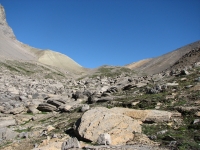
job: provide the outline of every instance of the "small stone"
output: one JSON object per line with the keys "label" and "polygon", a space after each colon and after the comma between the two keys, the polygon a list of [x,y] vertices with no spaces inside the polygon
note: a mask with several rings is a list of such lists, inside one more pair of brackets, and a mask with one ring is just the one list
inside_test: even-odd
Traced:
{"label": "small stone", "polygon": [[72,107],[73,106],[67,105],[64,107],[63,106],[63,110],[66,112],[69,112]]}
{"label": "small stone", "polygon": [[157,136],[156,135],[153,135],[149,136],[149,139],[152,140],[156,140],[157,138]]}
{"label": "small stone", "polygon": [[53,134],[52,137],[53,138],[58,138],[58,135],[57,134]]}
{"label": "small stone", "polygon": [[139,103],[139,101],[135,102],[130,103],[132,104],[130,105],[135,106]]}
{"label": "small stone", "polygon": [[200,111],[199,111],[195,113],[195,116],[200,117]]}
{"label": "small stone", "polygon": [[195,119],[193,122],[193,124],[195,124],[200,123],[200,119]]}
{"label": "small stone", "polygon": [[55,129],[52,125],[48,125],[47,128],[46,128],[49,133],[50,131]]}
{"label": "small stone", "polygon": [[24,132],[20,133],[19,137],[22,138],[28,138],[29,136],[28,137],[28,132]]}
{"label": "small stone", "polygon": [[34,148],[37,148],[38,146],[38,144],[36,142],[34,145]]}
{"label": "small stone", "polygon": [[165,134],[168,130],[163,130],[158,132],[157,131],[157,135],[161,134],[161,135]]}
{"label": "small stone", "polygon": [[181,78],[181,81],[186,81],[188,79],[186,78]]}
{"label": "small stone", "polygon": [[90,106],[86,104],[82,106],[81,111],[84,112],[90,109]]}

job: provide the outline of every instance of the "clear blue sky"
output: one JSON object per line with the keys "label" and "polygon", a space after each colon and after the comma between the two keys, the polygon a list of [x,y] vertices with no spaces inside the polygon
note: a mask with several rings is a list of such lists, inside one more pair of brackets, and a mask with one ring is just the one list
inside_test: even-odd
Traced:
{"label": "clear blue sky", "polygon": [[156,57],[176,49],[187,44],[200,40],[200,0],[0,0],[5,9],[8,23],[12,28],[18,40],[31,46],[42,49],[50,49],[64,54],[70,57],[83,66],[89,68],[94,68],[103,65],[125,65],[142,59]]}

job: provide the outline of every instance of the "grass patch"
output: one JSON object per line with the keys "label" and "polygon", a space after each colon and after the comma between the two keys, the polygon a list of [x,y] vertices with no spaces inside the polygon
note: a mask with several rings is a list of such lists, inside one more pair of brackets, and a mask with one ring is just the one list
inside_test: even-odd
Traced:
{"label": "grass patch", "polygon": [[23,74],[27,75],[31,75],[35,73],[35,72],[29,70],[24,68],[25,67],[17,66],[17,68],[21,70]]}
{"label": "grass patch", "polygon": [[21,72],[19,70],[12,66],[2,62],[0,63],[2,67],[3,66],[7,68],[8,70],[16,72]]}
{"label": "grass patch", "polygon": [[29,127],[26,129],[22,129],[20,130],[21,129],[14,130],[19,133],[26,132],[30,132],[32,128],[33,127]]}
{"label": "grass patch", "polygon": [[45,112],[43,111],[39,114],[48,114],[48,112]]}
{"label": "grass patch", "polygon": [[35,114],[31,113],[24,113],[24,115],[29,115],[33,116]]}
{"label": "grass patch", "polygon": [[[187,116],[183,116],[183,121],[180,127],[178,128],[174,128],[174,126],[175,125],[169,126],[166,124],[143,124],[142,127],[142,132],[148,136],[150,137],[152,136],[156,137],[154,140],[154,141],[159,142],[165,145],[167,142],[169,145],[169,141],[166,141],[163,137],[170,136],[175,139],[176,142],[177,140],[176,148],[179,149],[186,150],[191,149],[198,150],[200,147],[200,142],[194,140],[194,137],[200,135],[200,130],[198,129],[190,128],[191,123],[194,119],[194,117],[190,115]],[[163,131],[165,132],[160,132]]]}
{"label": "grass patch", "polygon": [[10,141],[7,141],[3,143],[0,145],[0,149],[1,148],[8,146],[8,145],[14,143]]}
{"label": "grass patch", "polygon": [[25,125],[31,121],[26,121],[22,124],[20,125]]}

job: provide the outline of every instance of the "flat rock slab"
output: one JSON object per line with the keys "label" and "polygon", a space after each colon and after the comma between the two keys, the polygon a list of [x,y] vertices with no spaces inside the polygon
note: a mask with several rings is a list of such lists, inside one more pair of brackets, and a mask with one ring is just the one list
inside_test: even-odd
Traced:
{"label": "flat rock slab", "polygon": [[[16,123],[15,119],[9,119],[11,118],[6,119],[6,117],[4,117],[0,119],[0,128],[9,126],[16,125]],[[4,119],[3,120],[3,118],[4,118]]]}
{"label": "flat rock slab", "polygon": [[167,111],[153,110],[140,110],[125,108],[121,108],[115,107],[110,110],[116,113],[120,113],[127,116],[131,117],[131,118],[143,121],[162,122],[167,121],[165,122],[169,121],[172,115],[172,113]]}
{"label": "flat rock slab", "polygon": [[9,140],[14,139],[17,135],[17,133],[8,128],[4,127],[5,128],[0,128],[0,143],[1,145],[1,140]]}
{"label": "flat rock slab", "polygon": [[140,122],[130,117],[123,115],[124,114],[115,113],[109,109],[102,107],[96,107],[96,108],[89,110],[83,114],[82,118],[76,122],[75,127],[75,129],[80,137],[83,139],[96,143],[100,134],[102,134],[106,133],[110,134],[112,142],[111,144],[114,145],[120,144],[124,144],[128,141],[133,139],[134,137],[134,133],[136,132],[141,133],[141,129]]}

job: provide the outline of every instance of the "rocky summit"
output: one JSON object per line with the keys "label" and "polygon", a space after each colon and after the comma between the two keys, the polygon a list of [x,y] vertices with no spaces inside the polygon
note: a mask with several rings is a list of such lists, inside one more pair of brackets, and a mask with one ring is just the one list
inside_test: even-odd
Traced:
{"label": "rocky summit", "polygon": [[[89,70],[82,67],[66,56],[62,54],[47,50],[40,50],[29,46],[17,41],[12,30],[8,25],[6,21],[4,8],[0,5],[0,54],[1,58],[0,65],[0,149],[5,150],[67,150],[72,149],[103,150],[111,149],[116,150],[179,150],[200,150],[200,60],[199,53],[200,48],[199,41],[186,46],[157,58],[144,60],[123,67],[109,66],[102,66],[98,68]],[[156,62],[161,66],[155,67]]]}

